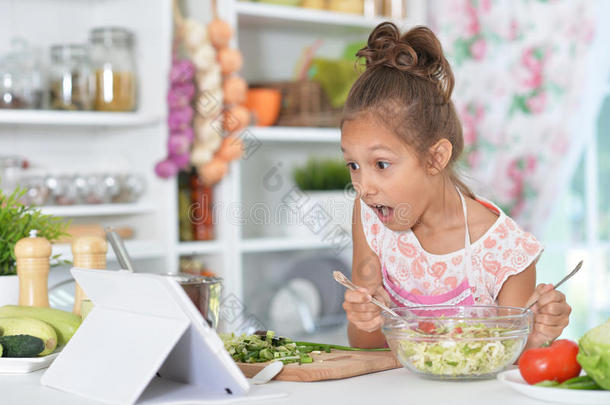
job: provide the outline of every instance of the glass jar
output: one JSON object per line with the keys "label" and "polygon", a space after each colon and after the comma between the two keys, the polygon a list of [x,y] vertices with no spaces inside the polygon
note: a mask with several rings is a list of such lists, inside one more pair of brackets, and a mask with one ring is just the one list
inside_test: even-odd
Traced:
{"label": "glass jar", "polygon": [[27,162],[22,158],[18,156],[4,156],[0,155],[0,191],[6,195],[8,195],[17,187],[21,180],[23,173],[23,169],[27,167]]}
{"label": "glass jar", "polygon": [[42,74],[40,66],[40,55],[37,49],[30,47],[26,41],[22,39],[16,38],[11,41],[10,52],[4,55],[0,58],[0,108],[11,109],[35,109],[42,108]]}
{"label": "glass jar", "polygon": [[18,76],[17,66],[14,57],[11,55],[6,55],[0,59],[0,108],[7,109],[15,109],[26,108],[25,102],[18,86],[18,81],[17,74]]}
{"label": "glass jar", "polygon": [[95,86],[94,109],[101,111],[133,111],[136,107],[136,71],[134,57],[134,36],[130,31],[119,27],[101,27],[92,30],[90,34],[90,50],[95,79]]}
{"label": "glass jar", "polygon": [[92,91],[91,74],[88,51],[86,45],[70,44],[64,45],[56,45],[51,47],[51,64],[49,78],[50,109],[62,110],[89,110],[92,106]]}

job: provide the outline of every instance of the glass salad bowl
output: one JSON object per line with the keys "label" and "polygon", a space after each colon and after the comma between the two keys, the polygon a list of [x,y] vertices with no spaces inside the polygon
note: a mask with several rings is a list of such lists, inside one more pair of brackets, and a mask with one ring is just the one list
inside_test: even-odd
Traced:
{"label": "glass salad bowl", "polygon": [[421,306],[417,307],[393,308],[402,318],[402,320],[384,312],[384,324],[382,331],[392,351],[402,365],[412,372],[424,377],[436,379],[452,380],[492,378],[499,372],[516,361],[524,347],[533,324],[533,312],[522,308],[501,306]]}

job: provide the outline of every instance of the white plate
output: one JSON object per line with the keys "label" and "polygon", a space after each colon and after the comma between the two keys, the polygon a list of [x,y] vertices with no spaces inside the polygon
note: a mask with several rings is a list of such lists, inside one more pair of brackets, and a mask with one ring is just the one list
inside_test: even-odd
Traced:
{"label": "white plate", "polygon": [[43,357],[25,358],[8,358],[4,357],[0,358],[0,374],[23,374],[46,368],[47,368],[60,353],[56,352]]}
{"label": "white plate", "polygon": [[529,397],[544,401],[559,403],[585,405],[599,405],[610,404],[610,391],[588,390],[574,390],[561,388],[543,387],[528,384],[522,377],[518,369],[513,369],[498,374],[497,378],[503,383]]}

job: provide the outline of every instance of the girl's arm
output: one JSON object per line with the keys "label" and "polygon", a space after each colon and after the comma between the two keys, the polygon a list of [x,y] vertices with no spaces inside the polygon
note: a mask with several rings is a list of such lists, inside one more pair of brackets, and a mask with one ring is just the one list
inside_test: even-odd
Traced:
{"label": "girl's arm", "polygon": [[497,299],[498,305],[520,307],[525,307],[528,300],[534,292],[536,283],[536,266],[533,262],[528,268],[517,274],[511,276],[507,278],[498,294]]}
{"label": "girl's arm", "polygon": [[536,299],[539,301],[531,308],[534,313],[534,327],[528,339],[525,349],[536,347],[540,347],[546,343],[552,341],[561,335],[564,328],[568,325],[571,308],[567,303],[564,294],[552,288],[552,284],[541,284],[535,287],[536,277],[536,268],[534,262],[527,269],[508,278],[503,285],[497,297],[498,305],[525,307]]}
{"label": "girl's arm", "polygon": [[[377,256],[369,247],[362,228],[360,209],[360,201],[357,197],[354,203],[352,227],[353,244],[352,282],[357,285],[366,288],[369,294],[378,296],[382,289],[381,268],[379,260]],[[377,307],[369,303],[361,303],[353,302],[359,299],[353,292],[348,290],[346,293],[346,300],[344,303],[344,308],[350,321],[348,324],[348,338],[351,346],[363,348],[374,348],[387,346],[385,339],[379,326],[374,330],[368,332],[356,326],[350,319],[363,318],[361,310],[370,309],[374,315],[379,312]],[[373,324],[380,319],[375,316],[370,323]],[[360,327],[367,324],[364,322],[359,322]],[[366,300],[365,296],[362,300]]]}

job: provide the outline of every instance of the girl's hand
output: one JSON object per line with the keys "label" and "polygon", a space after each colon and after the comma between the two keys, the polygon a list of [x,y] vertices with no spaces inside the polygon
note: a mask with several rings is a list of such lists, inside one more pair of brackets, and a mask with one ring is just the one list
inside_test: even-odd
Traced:
{"label": "girl's hand", "polygon": [[528,339],[528,347],[542,347],[546,342],[551,342],[561,335],[562,332],[569,322],[569,315],[571,312],[571,307],[567,304],[566,299],[564,294],[554,289],[552,284],[539,284],[532,295],[528,300],[526,306],[530,304],[537,299],[536,304],[531,308],[534,313],[534,325],[533,330]]}
{"label": "girl's hand", "polygon": [[381,308],[370,302],[371,296],[391,307],[389,295],[381,285],[372,291],[365,288],[361,287],[356,291],[346,290],[343,307],[346,312],[348,321],[353,324],[357,328],[370,333],[379,329],[383,324],[383,318],[381,315]]}

